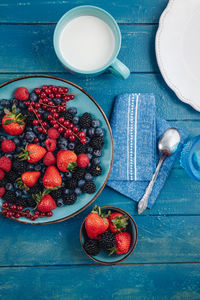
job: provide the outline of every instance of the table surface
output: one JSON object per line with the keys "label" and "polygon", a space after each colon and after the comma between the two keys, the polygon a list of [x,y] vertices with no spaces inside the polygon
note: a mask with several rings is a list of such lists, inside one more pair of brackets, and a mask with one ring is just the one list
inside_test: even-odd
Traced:
{"label": "table surface", "polygon": [[[137,215],[136,205],[133,201],[106,187],[95,202],[100,205],[114,205],[126,210],[133,216],[138,226],[139,234],[138,244],[132,255],[123,263],[113,266],[103,266],[96,264],[85,255],[80,247],[79,236],[80,223],[89,211],[91,207],[74,218],[61,223],[43,226],[32,226],[14,222],[1,216],[0,221],[0,299],[92,299],[96,296],[101,299],[200,299],[200,184],[188,177],[177,161],[155,205],[152,210],[148,210],[141,216]],[[111,1],[101,0],[76,0],[72,1],[48,0],[30,0],[19,1],[0,0],[0,83],[25,74],[51,74],[71,81],[79,85],[92,95],[102,107],[109,118],[115,95],[124,92],[153,92],[156,96],[157,115],[175,123],[189,132],[191,137],[199,134],[200,114],[187,105],[179,101],[173,92],[168,88],[159,71],[156,61],[155,54],[154,41],[160,15],[167,4],[168,0],[115,0]],[[106,73],[98,77],[89,79],[81,79],[68,73],[61,65],[57,59],[53,49],[52,40],[55,24],[64,13],[71,8],[82,4],[92,4],[104,8],[116,18],[122,33],[122,46],[119,57],[131,70],[131,76],[124,81],[115,78],[110,74]]]}

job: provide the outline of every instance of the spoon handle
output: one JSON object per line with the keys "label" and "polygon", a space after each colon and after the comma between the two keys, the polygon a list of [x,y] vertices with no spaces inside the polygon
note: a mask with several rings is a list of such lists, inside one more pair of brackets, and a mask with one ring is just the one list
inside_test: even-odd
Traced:
{"label": "spoon handle", "polygon": [[167,155],[163,154],[160,159],[158,165],[157,164],[156,170],[152,178],[152,179],[146,189],[145,193],[140,201],[139,200],[138,207],[138,214],[140,214],[146,209],[148,204],[148,200],[153,188],[154,184],[156,180],[161,167],[164,160],[165,160],[166,156]]}

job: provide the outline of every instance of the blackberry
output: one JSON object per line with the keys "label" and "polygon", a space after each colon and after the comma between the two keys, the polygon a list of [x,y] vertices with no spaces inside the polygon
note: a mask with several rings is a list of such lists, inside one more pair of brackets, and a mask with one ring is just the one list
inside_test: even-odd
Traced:
{"label": "blackberry", "polygon": [[32,194],[36,194],[42,191],[42,186],[40,185],[36,185],[34,186],[29,189],[29,193]]}
{"label": "blackberry", "polygon": [[64,188],[59,188],[59,189],[52,191],[50,194],[54,200],[55,200],[62,197],[63,189]]}
{"label": "blackberry", "polygon": [[18,174],[14,171],[11,170],[11,171],[6,174],[6,178],[7,178],[9,182],[14,183],[18,177]]}
{"label": "blackberry", "polygon": [[81,128],[87,128],[91,127],[92,119],[91,115],[90,114],[86,112],[87,113],[85,113],[81,116],[79,120],[79,124]]}
{"label": "blackberry", "polygon": [[66,110],[65,117],[67,121],[68,119],[71,123],[73,119],[73,115],[67,111]]}
{"label": "blackberry", "polygon": [[17,159],[13,161],[12,168],[13,170],[19,173],[22,173],[26,171],[27,163],[25,161],[21,161]]}
{"label": "blackberry", "polygon": [[4,177],[0,182],[0,187],[4,187],[7,183],[8,182],[6,177]]}
{"label": "blackberry", "polygon": [[114,233],[110,232],[105,232],[101,234],[101,238],[99,242],[100,243],[100,247],[106,250],[109,250],[115,246],[116,241]]}
{"label": "blackberry", "polygon": [[16,205],[22,205],[23,207],[27,207],[28,206],[27,202],[27,198],[17,198],[16,203]]}
{"label": "blackberry", "polygon": [[25,120],[26,126],[29,125],[27,126],[32,126],[32,123],[35,118],[35,114],[34,113],[30,111],[26,111],[26,113],[25,113],[27,117],[26,118],[26,122]]}
{"label": "blackberry", "polygon": [[97,176],[101,175],[102,171],[102,167],[100,166],[98,166],[92,165],[90,169],[90,172],[92,176]]}
{"label": "blackberry", "polygon": [[84,243],[84,248],[85,250],[89,255],[93,255],[94,256],[98,254],[100,250],[100,248],[98,240],[90,239],[89,239]]}
{"label": "blackberry", "polygon": [[90,142],[90,146],[95,150],[99,150],[103,147],[104,143],[104,138],[101,136],[97,136],[99,137],[93,137]]}
{"label": "blackberry", "polygon": [[65,188],[70,189],[75,189],[77,186],[77,179],[73,178],[68,180],[67,180],[65,184]]}
{"label": "blackberry", "polygon": [[75,147],[74,153],[75,152],[77,154],[85,153],[86,151],[86,145],[84,144],[77,144]]}
{"label": "blackberry", "polygon": [[63,200],[64,204],[68,205],[72,205],[76,202],[77,198],[77,197],[75,193],[68,193],[70,194],[66,194],[65,193],[64,198]]}
{"label": "blackberry", "polygon": [[29,207],[35,207],[36,205],[36,204],[35,200],[31,197],[26,199],[27,205]]}
{"label": "blackberry", "polygon": [[85,183],[83,187],[83,192],[90,194],[94,193],[96,190],[96,186],[93,181],[89,181]]}
{"label": "blackberry", "polygon": [[3,196],[3,198],[6,202],[7,201],[11,203],[16,203],[17,199],[16,195],[14,191],[10,191],[10,189],[8,192],[7,190]]}
{"label": "blackberry", "polygon": [[83,178],[85,173],[85,169],[83,168],[81,168],[77,167],[73,173],[71,174],[73,174],[73,178],[79,180]]}

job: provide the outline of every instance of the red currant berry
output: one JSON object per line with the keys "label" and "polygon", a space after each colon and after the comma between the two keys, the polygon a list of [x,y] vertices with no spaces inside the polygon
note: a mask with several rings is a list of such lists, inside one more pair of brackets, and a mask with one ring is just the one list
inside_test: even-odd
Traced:
{"label": "red currant berry", "polygon": [[80,138],[84,138],[85,136],[85,132],[82,131],[78,133],[78,135]]}
{"label": "red currant berry", "polygon": [[43,101],[43,103],[48,104],[49,101],[48,98],[44,98]]}
{"label": "red currant berry", "polygon": [[69,96],[65,96],[64,99],[65,101],[69,101],[70,99],[70,97]]}
{"label": "red currant berry", "polygon": [[54,94],[52,93],[50,93],[49,96],[49,98],[54,98]]}
{"label": "red currant berry", "polygon": [[32,123],[34,124],[32,125],[38,125],[39,121],[36,119],[34,119]]}
{"label": "red currant berry", "polygon": [[31,214],[29,212],[27,215],[26,213],[26,218],[29,219],[31,218]]}
{"label": "red currant berry", "polygon": [[59,133],[63,133],[64,132],[64,128],[63,127],[59,127],[58,130]]}
{"label": "red currant berry", "polygon": [[46,93],[44,92],[43,91],[40,95],[41,98],[43,99],[47,97]]}
{"label": "red currant berry", "polygon": [[51,112],[54,113],[58,112],[57,111],[55,108],[51,108]]}
{"label": "red currant berry", "polygon": [[52,120],[49,122],[53,125],[57,123],[57,121],[56,120]]}
{"label": "red currant berry", "polygon": [[18,207],[17,205],[17,211],[22,211],[23,207],[24,206],[19,205]]}
{"label": "red currant berry", "polygon": [[69,95],[71,101],[72,100],[75,98],[74,95]]}
{"label": "red currant berry", "polygon": [[34,91],[38,96],[41,92],[41,89],[37,88],[35,88]]}
{"label": "red currant berry", "polygon": [[51,90],[52,89],[48,88],[47,87],[46,92],[48,95],[51,94]]}
{"label": "red currant berry", "polygon": [[2,211],[2,215],[4,215],[4,217],[7,213],[7,209],[3,209]]}
{"label": "red currant berry", "polygon": [[52,211],[50,211],[46,213],[47,217],[49,217],[53,216],[53,215]]}
{"label": "red currant berry", "polygon": [[2,204],[2,208],[8,208],[9,206],[9,202],[5,202]]}
{"label": "red currant berry", "polygon": [[47,85],[43,85],[42,88],[44,90],[45,90],[49,87]]}
{"label": "red currant berry", "polygon": [[17,208],[15,204],[12,204],[10,207],[11,210],[16,210],[16,208]]}
{"label": "red currant berry", "polygon": [[74,127],[73,123],[70,123],[68,126],[68,128],[72,129]]}
{"label": "red currant berry", "polygon": [[65,125],[63,126],[68,126],[70,124],[69,120],[65,120],[63,124]]}
{"label": "red currant berry", "polygon": [[54,102],[52,101],[48,101],[48,105],[50,106],[54,106]]}
{"label": "red currant berry", "polygon": [[51,112],[51,108],[50,107],[46,107],[46,111]]}
{"label": "red currant berry", "polygon": [[37,116],[39,119],[41,116],[41,114],[38,113]]}
{"label": "red currant berry", "polygon": [[47,127],[47,125],[48,125],[46,121],[45,121],[42,123],[43,127]]}
{"label": "red currant berry", "polygon": [[42,217],[46,216],[45,215],[45,213],[41,212],[40,215]]}
{"label": "red currant berry", "polygon": [[33,111],[33,109],[30,105],[30,107],[28,107],[28,111]]}
{"label": "red currant berry", "polygon": [[59,127],[59,125],[58,124],[54,124],[53,127],[53,128],[58,129]]}
{"label": "red currant berry", "polygon": [[35,105],[35,109],[36,107],[37,109],[41,107],[40,103],[36,103]]}
{"label": "red currant berry", "polygon": [[43,99],[40,98],[38,101],[40,105],[41,104],[43,103]]}
{"label": "red currant berry", "polygon": [[27,100],[25,103],[26,106],[29,106],[30,104],[29,100],[28,102]]}
{"label": "red currant berry", "polygon": [[39,127],[37,128],[38,132],[42,132],[43,130],[43,128],[41,127]]}
{"label": "red currant berry", "polygon": [[69,89],[65,87],[64,86],[63,91],[64,93],[68,93]]}
{"label": "red currant berry", "polygon": [[38,113],[38,109],[34,109],[34,113]]}
{"label": "red currant berry", "polygon": [[64,134],[65,137],[67,137],[71,135],[72,134],[72,130],[71,129],[67,129]]}
{"label": "red currant berry", "polygon": [[61,94],[60,93],[56,93],[55,97],[59,99],[61,98]]}
{"label": "red currant berry", "polygon": [[59,116],[59,114],[55,112],[54,114],[53,112],[53,116],[56,120]]}
{"label": "red currant berry", "polygon": [[53,93],[57,93],[58,90],[57,87],[53,87],[52,90]]}
{"label": "red currant berry", "polygon": [[47,118],[48,120],[52,120],[53,116],[50,114],[48,114]]}
{"label": "red currant berry", "polygon": [[21,215],[18,213],[17,213],[13,216],[16,218],[20,218]]}
{"label": "red currant berry", "polygon": [[64,117],[61,117],[57,120],[61,123],[64,123],[65,120]]}
{"label": "red currant berry", "polygon": [[36,210],[34,213],[35,215],[39,215],[40,213],[40,212]]}
{"label": "red currant berry", "polygon": [[25,213],[30,213],[30,211],[31,210],[27,209],[26,208]]}
{"label": "red currant berry", "polygon": [[34,138],[34,143],[38,143],[39,142],[39,138],[35,137],[37,138]]}
{"label": "red currant berry", "polygon": [[73,130],[74,133],[78,133],[79,129],[77,126],[74,126],[72,130]]}
{"label": "red currant berry", "polygon": [[87,140],[85,139],[87,138],[81,138],[81,140],[80,140],[82,144],[85,144]]}
{"label": "red currant berry", "polygon": [[9,211],[8,211],[6,215],[9,219],[10,218],[13,216],[13,212]]}
{"label": "red currant berry", "polygon": [[33,100],[32,102],[31,100],[30,105],[34,107],[37,103],[36,104]]}
{"label": "red currant berry", "polygon": [[75,141],[75,139],[76,139],[74,135],[70,135],[69,138],[70,141]]}
{"label": "red currant berry", "polygon": [[52,89],[54,86],[53,85],[49,85],[49,89]]}

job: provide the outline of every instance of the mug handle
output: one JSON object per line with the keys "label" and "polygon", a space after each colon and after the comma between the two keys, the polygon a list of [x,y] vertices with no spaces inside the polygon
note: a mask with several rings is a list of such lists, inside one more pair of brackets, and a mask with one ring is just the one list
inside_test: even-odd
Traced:
{"label": "mug handle", "polygon": [[115,59],[116,60],[112,63],[108,69],[113,75],[121,79],[127,79],[129,77],[130,73],[130,72],[129,68],[120,61],[121,60]]}

